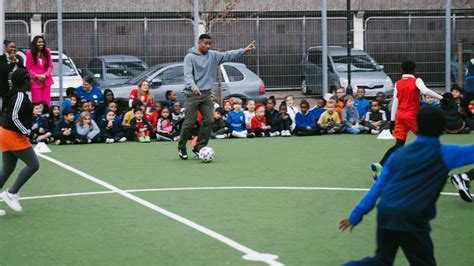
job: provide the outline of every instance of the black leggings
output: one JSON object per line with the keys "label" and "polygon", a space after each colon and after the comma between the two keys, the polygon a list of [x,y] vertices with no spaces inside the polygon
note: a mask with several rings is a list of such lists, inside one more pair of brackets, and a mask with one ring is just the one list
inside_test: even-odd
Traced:
{"label": "black leggings", "polygon": [[21,188],[29,179],[39,168],[39,163],[36,155],[32,147],[23,150],[15,151],[11,151],[3,152],[3,161],[2,170],[0,170],[0,188],[1,190],[15,169],[18,159],[22,160],[26,165],[20,172],[15,182],[9,190],[9,193],[16,194]]}
{"label": "black leggings", "polygon": [[381,165],[383,166],[388,158],[393,152],[399,148],[404,146],[406,141],[404,140],[396,139],[396,141],[395,145],[388,149],[384,156],[380,162]]}

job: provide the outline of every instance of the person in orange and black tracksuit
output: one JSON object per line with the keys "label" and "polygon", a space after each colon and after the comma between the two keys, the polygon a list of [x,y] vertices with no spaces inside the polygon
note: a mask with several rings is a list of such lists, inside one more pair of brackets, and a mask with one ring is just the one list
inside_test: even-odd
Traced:
{"label": "person in orange and black tracksuit", "polygon": [[[19,173],[17,178],[13,185],[9,189],[5,189],[2,194],[4,202],[12,209],[17,212],[21,212],[22,208],[19,202],[19,190],[39,168],[39,163],[36,155],[29,141],[29,136],[31,132],[30,128],[33,118],[33,106],[25,91],[31,91],[32,81],[27,69],[18,69],[11,75],[13,93],[7,104],[6,111],[7,114],[3,128],[0,128],[0,148],[2,152],[3,163],[0,172],[0,190],[4,186],[6,182],[15,170],[18,159],[22,160],[26,165]],[[4,211],[0,210],[0,215],[5,215]]]}

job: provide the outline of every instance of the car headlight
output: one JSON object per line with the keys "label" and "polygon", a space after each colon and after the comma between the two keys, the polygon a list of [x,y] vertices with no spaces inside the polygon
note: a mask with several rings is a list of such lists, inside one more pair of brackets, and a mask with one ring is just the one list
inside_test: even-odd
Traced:
{"label": "car headlight", "polygon": [[393,87],[393,83],[390,77],[387,77],[385,81],[385,82],[386,87],[390,87],[389,88]]}
{"label": "car headlight", "polygon": [[341,88],[342,87],[347,88],[348,86],[348,79],[344,78],[340,78],[339,80]]}

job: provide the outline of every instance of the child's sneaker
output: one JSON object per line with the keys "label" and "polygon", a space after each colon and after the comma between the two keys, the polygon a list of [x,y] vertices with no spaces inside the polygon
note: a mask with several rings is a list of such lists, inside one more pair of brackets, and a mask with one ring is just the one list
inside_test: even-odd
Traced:
{"label": "child's sneaker", "polygon": [[449,173],[450,180],[453,185],[458,189],[460,196],[464,201],[468,202],[472,202],[472,197],[469,190],[470,185],[469,184],[470,181],[466,174],[462,174],[458,175],[458,174]]}
{"label": "child's sneaker", "polygon": [[[250,138],[254,138],[255,137],[255,133],[249,133],[247,137]],[[216,137],[217,139],[217,136]]]}
{"label": "child's sneaker", "polygon": [[55,140],[54,143],[56,145],[60,145],[61,144],[61,140],[57,139],[59,140]]}
{"label": "child's sneaker", "polygon": [[145,142],[147,143],[151,142],[151,140],[149,136],[145,136]]}
{"label": "child's sneaker", "polygon": [[378,180],[377,179],[379,176],[381,172],[383,167],[382,166],[380,163],[372,163],[371,165],[371,169],[373,172],[372,176],[374,180]]}
{"label": "child's sneaker", "polygon": [[91,139],[87,139],[87,143],[89,144],[93,142],[92,141]]}
{"label": "child's sneaker", "polygon": [[177,136],[173,138],[173,141],[179,141],[180,140],[180,136]]}
{"label": "child's sneaker", "polygon": [[277,132],[272,132],[268,135],[270,135],[270,137],[274,137],[278,136]]}
{"label": "child's sneaker", "polygon": [[223,139],[227,138],[227,134],[223,134],[219,135],[216,135],[216,139]]}
{"label": "child's sneaker", "polygon": [[5,216],[6,214],[6,212],[4,210],[0,209],[0,216]]}
{"label": "child's sneaker", "polygon": [[109,144],[114,143],[114,139],[108,138],[107,138],[105,142],[105,143]]}
{"label": "child's sneaker", "polygon": [[121,138],[117,141],[121,143],[126,142],[127,139],[125,138],[127,137],[123,137]]}
{"label": "child's sneaker", "polygon": [[68,140],[66,140],[66,144],[72,144],[72,142]]}
{"label": "child's sneaker", "polygon": [[17,212],[21,212],[22,211],[22,207],[19,202],[19,194],[12,194],[8,192],[8,189],[2,193],[2,197],[5,203],[13,210]]}
{"label": "child's sneaker", "polygon": [[145,137],[143,136],[138,138],[138,142],[143,143],[147,142],[146,141]]}

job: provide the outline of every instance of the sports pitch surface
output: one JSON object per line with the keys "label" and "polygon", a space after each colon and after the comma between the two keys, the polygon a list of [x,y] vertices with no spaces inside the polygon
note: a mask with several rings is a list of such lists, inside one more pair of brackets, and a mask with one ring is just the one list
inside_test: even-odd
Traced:
{"label": "sports pitch surface", "polygon": [[[23,213],[14,213],[1,201],[0,208],[7,210],[7,215],[0,218],[0,265],[266,265],[336,265],[373,254],[375,249],[375,210],[350,234],[337,232],[337,222],[346,217],[373,183],[369,166],[371,162],[378,161],[393,141],[376,140],[374,136],[335,135],[331,136],[276,138],[233,140],[212,140],[209,145],[217,151],[214,162],[203,164],[190,153],[189,161],[182,161],[177,157],[176,143],[155,142],[148,144],[135,143],[64,146],[48,145],[53,150],[40,159],[41,169],[21,190]],[[439,198],[437,217],[432,224],[436,258],[439,265],[474,265],[474,255],[472,251],[474,206],[461,200],[451,185],[447,184],[444,191],[449,193]],[[474,142],[474,134],[442,136],[442,143],[470,144]],[[395,265],[408,265],[400,249]],[[16,176],[16,171],[5,187],[10,185]],[[244,259],[244,255],[259,261],[255,262]],[[455,172],[470,169],[466,166]]]}

